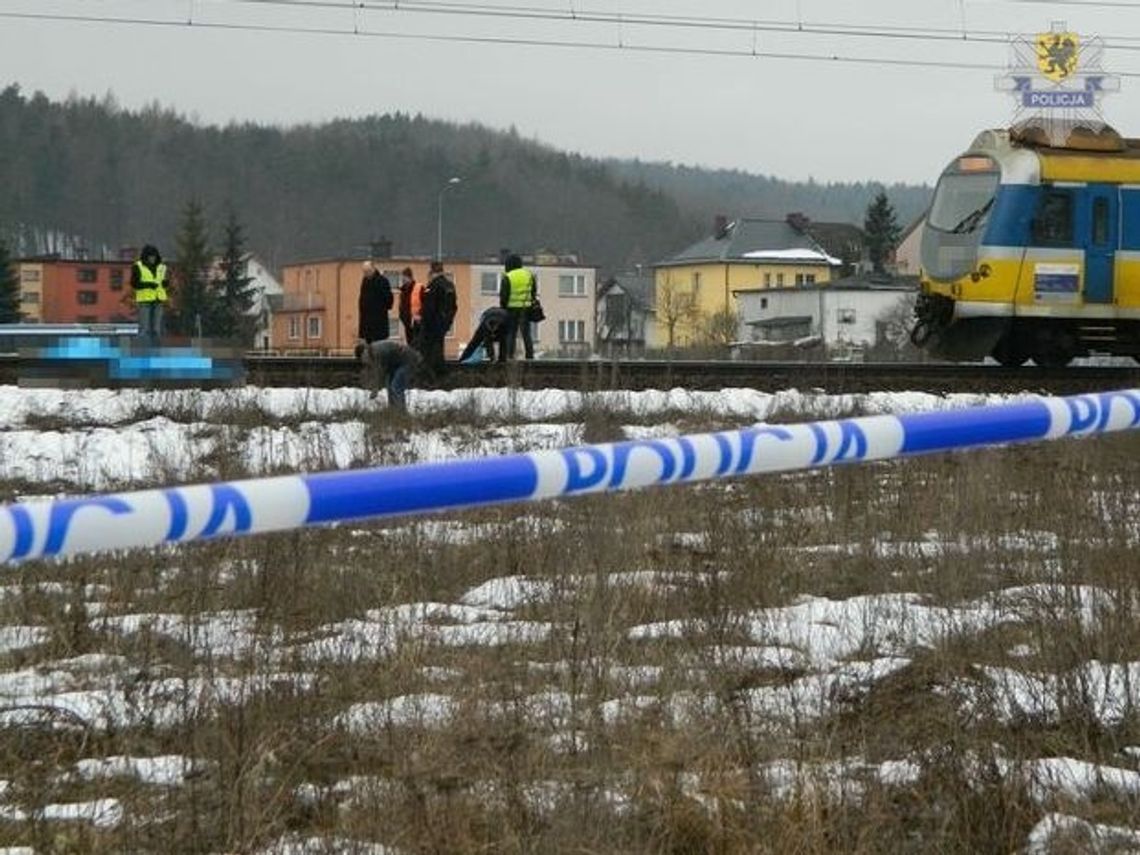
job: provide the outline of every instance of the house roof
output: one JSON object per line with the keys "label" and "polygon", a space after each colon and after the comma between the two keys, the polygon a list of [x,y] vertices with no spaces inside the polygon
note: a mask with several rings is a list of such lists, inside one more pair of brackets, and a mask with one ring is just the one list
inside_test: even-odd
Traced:
{"label": "house roof", "polygon": [[722,233],[710,235],[655,266],[661,267],[676,266],[704,262],[733,263],[753,263],[764,261],[832,266],[842,264],[841,260],[829,254],[811,235],[794,227],[785,220],[741,218],[726,226]]}
{"label": "house roof", "polygon": [[645,309],[655,306],[656,298],[655,276],[650,272],[626,272],[617,274],[600,286],[597,295],[599,300],[615,288],[620,288],[622,292],[629,296],[633,304]]}

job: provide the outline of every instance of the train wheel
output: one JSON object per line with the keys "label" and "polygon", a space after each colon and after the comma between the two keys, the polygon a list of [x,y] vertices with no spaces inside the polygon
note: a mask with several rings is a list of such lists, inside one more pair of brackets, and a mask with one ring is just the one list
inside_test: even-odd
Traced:
{"label": "train wheel", "polygon": [[1009,367],[1018,367],[1024,364],[1028,359],[1028,354],[1020,347],[1018,342],[1012,336],[1006,335],[997,342],[991,354],[994,359],[1004,366]]}
{"label": "train wheel", "polygon": [[1074,357],[1074,344],[1070,336],[1060,330],[1041,331],[1032,349],[1033,360],[1039,367],[1058,368],[1067,366]]}
{"label": "train wheel", "polygon": [[1033,357],[1035,363],[1040,367],[1055,368],[1059,368],[1067,366],[1073,360],[1073,355],[1065,350],[1053,348],[1047,348],[1035,353]]}

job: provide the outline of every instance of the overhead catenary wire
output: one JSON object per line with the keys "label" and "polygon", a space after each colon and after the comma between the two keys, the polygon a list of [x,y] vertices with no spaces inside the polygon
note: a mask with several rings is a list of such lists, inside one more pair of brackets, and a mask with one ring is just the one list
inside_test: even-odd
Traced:
{"label": "overhead catenary wire", "polygon": [[[132,15],[0,11],[0,18],[128,26],[140,26],[305,35],[359,37],[394,40],[569,49],[850,64],[870,66],[999,72],[1005,67],[999,63],[942,59],[929,59],[895,55],[877,55],[762,49],[753,42],[740,48],[640,43],[627,38],[624,30],[616,41],[594,39],[404,31],[398,32],[367,28],[361,21],[360,12],[506,17],[553,22],[629,25],[706,30],[764,32],[781,34],[889,40],[901,39],[1000,45],[1010,43],[1012,35],[983,30],[968,32],[936,28],[772,21],[616,12],[585,12],[580,9],[552,10],[529,6],[408,0],[213,0],[213,6],[262,6],[345,11],[353,11],[353,22],[349,25],[255,23],[190,17],[181,19]],[[1106,48],[1140,52],[1140,37],[1115,36],[1115,44],[1105,44]],[[1120,78],[1140,78],[1140,71],[1117,70],[1113,73]],[[1008,2],[1047,2],[1043,0],[1004,0]],[[86,0],[103,6],[110,0]]]}
{"label": "overhead catenary wire", "polygon": [[[525,5],[445,0],[287,0],[211,0],[214,6],[265,6],[283,8],[362,11],[507,19],[544,22],[564,22],[605,24],[621,27],[628,26],[732,32],[765,32],[834,37],[1007,44],[1012,35],[1008,30],[926,27],[876,24],[867,25],[805,20],[801,17],[789,20],[613,11],[586,11],[572,7],[567,9],[552,9]],[[1140,36],[1114,36],[1109,49],[1140,50]],[[1046,2],[1046,0],[1005,0],[1005,2]],[[114,0],[86,0],[86,2],[105,3]]]}

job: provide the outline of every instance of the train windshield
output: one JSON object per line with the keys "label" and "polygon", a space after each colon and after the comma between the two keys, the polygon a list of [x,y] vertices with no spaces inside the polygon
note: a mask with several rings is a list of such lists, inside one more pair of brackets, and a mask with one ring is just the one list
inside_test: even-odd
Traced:
{"label": "train windshield", "polygon": [[968,155],[959,158],[944,172],[938,183],[927,219],[922,248],[922,263],[928,274],[937,279],[955,279],[969,272],[976,262],[976,252],[995,198],[1000,177],[999,167],[991,158],[977,155]]}

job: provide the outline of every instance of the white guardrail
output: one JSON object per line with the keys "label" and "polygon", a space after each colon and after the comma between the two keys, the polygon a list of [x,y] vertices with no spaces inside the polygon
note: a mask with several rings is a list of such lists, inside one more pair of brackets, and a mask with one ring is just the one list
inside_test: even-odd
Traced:
{"label": "white guardrail", "polygon": [[13,504],[0,507],[0,563],[251,534],[365,519],[424,513],[509,502],[526,501],[886,459],[937,452],[1140,429],[1140,388],[1068,397],[1038,397],[1015,403],[895,416],[879,416],[791,425],[758,425],[740,430],[533,452],[500,457],[256,479]]}

